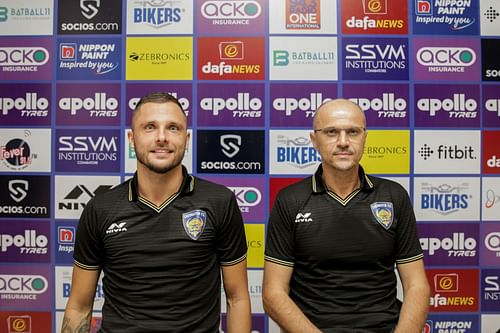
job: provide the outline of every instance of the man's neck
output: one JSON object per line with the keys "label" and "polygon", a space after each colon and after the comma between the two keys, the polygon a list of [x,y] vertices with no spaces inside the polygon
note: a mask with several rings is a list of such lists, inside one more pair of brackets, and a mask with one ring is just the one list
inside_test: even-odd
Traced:
{"label": "man's neck", "polygon": [[163,174],[154,172],[144,167],[142,168],[138,166],[137,172],[138,186],[138,192],[140,196],[150,201],[159,206],[160,205],[171,196],[179,191],[183,180],[182,167],[180,166],[173,169]]}
{"label": "man's neck", "polygon": [[323,180],[326,186],[329,191],[333,192],[342,198],[345,198],[354,191],[360,187],[360,181],[358,171],[358,167],[345,171],[328,169],[323,168]]}

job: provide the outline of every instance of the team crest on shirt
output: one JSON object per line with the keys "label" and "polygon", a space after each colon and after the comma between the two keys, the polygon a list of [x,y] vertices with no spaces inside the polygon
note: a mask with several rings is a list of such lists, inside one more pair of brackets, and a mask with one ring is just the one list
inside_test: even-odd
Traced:
{"label": "team crest on shirt", "polygon": [[372,212],[378,223],[386,229],[390,228],[393,222],[393,204],[390,202],[375,202],[370,205]]}
{"label": "team crest on shirt", "polygon": [[206,223],[206,212],[202,210],[193,210],[182,215],[184,229],[187,234],[191,239],[196,240],[201,236],[205,227]]}

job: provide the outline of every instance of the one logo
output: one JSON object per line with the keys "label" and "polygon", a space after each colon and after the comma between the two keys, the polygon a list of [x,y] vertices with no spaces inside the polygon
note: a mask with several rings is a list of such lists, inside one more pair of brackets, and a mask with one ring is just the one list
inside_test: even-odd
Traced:
{"label": "one logo", "polygon": [[127,222],[122,222],[120,223],[113,223],[107,228],[106,233],[107,234],[111,234],[128,231],[126,226]]}
{"label": "one logo", "polygon": [[100,0],[80,0],[80,6],[82,15],[89,20],[96,16],[98,13],[100,5]]}
{"label": "one logo", "polygon": [[295,223],[306,223],[311,222],[314,220],[311,218],[311,214],[313,214],[309,212],[307,213],[299,213],[297,214],[295,219]]}
{"label": "one logo", "polygon": [[241,142],[242,144],[242,139],[240,135],[228,134],[220,136],[220,144],[222,148],[222,152],[229,158],[232,158],[238,154],[240,150]]}
{"label": "one logo", "polygon": [[378,223],[386,229],[390,228],[393,222],[393,204],[390,202],[377,202],[370,205],[372,212]]}
{"label": "one logo", "polygon": [[243,60],[244,58],[244,43],[241,41],[235,41],[231,42],[220,42],[219,45],[219,49],[220,59],[223,60]]}
{"label": "one logo", "polygon": [[10,197],[16,202],[20,202],[26,198],[28,189],[29,189],[29,182],[26,180],[10,180],[8,184],[9,192]]}
{"label": "one logo", "polygon": [[434,275],[434,287],[436,292],[458,292],[459,286],[459,277],[457,273],[439,273]]}
{"label": "one logo", "polygon": [[195,210],[190,212],[182,214],[182,216],[184,229],[189,237],[194,240],[197,240],[202,234],[206,224],[206,212],[202,210]]}
{"label": "one logo", "polygon": [[31,318],[32,320],[31,316],[27,315],[17,315],[15,316],[11,316],[7,317],[7,319],[8,333],[31,333],[32,331]]}

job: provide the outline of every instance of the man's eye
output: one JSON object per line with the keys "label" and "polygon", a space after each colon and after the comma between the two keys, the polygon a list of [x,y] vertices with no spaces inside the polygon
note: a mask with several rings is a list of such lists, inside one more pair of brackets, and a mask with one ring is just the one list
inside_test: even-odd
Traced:
{"label": "man's eye", "polygon": [[338,134],[338,133],[337,129],[333,128],[328,129],[326,130],[326,134],[330,136],[337,136]]}

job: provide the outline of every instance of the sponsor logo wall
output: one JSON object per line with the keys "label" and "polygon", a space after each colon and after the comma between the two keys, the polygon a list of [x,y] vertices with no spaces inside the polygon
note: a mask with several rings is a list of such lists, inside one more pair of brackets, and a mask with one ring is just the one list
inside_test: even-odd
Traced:
{"label": "sponsor logo wall", "polygon": [[[234,192],[245,223],[248,249],[248,276],[253,315],[253,332],[266,333],[280,332],[277,326],[264,312],[262,302],[262,279],[267,218],[278,190],[311,175],[321,161],[309,138],[314,111],[326,101],[342,96],[359,104],[367,117],[368,137],[362,164],[369,173],[402,183],[408,191],[414,205],[428,279],[433,291],[424,332],[497,332],[500,328],[500,121],[500,4],[499,0],[151,0],[37,0],[3,0],[0,9],[0,332],[58,332],[71,286],[72,256],[79,216],[89,199],[133,176],[137,157],[127,138],[133,109],[141,96],[154,91],[166,91],[177,97],[186,111],[191,136],[183,163],[192,174],[222,184]],[[101,281],[97,288],[92,321],[92,333],[100,327],[104,297]],[[222,331],[226,331],[225,296],[222,291]]]}

